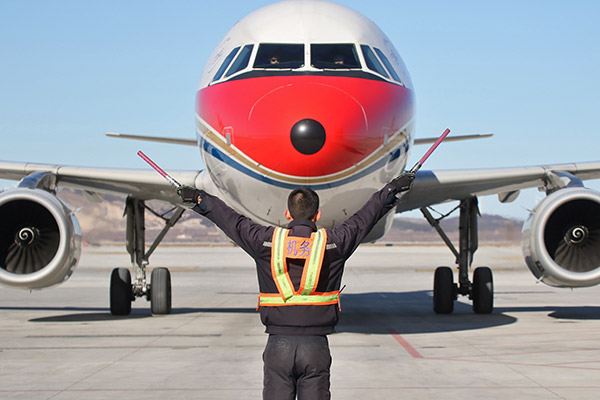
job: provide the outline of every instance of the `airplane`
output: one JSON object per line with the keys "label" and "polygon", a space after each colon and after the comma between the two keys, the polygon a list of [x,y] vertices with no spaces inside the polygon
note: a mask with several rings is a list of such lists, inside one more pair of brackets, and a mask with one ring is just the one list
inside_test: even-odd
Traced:
{"label": "airplane", "polygon": [[[117,137],[199,147],[205,168],[201,170],[168,171],[180,184],[203,189],[218,196],[235,209],[260,223],[283,225],[285,202],[290,189],[308,185],[320,194],[323,216],[318,225],[331,228],[353,214],[372,194],[404,169],[413,145],[433,143],[436,138],[415,138],[415,92],[408,70],[390,40],[373,21],[344,6],[323,0],[287,0],[255,10],[233,26],[214,50],[203,71],[195,98],[196,139],[107,134]],[[433,308],[436,313],[450,314],[459,295],[471,298],[475,313],[485,314],[493,312],[493,276],[490,267],[471,268],[477,247],[478,197],[495,194],[504,203],[513,201],[524,188],[543,187],[547,195],[532,211],[523,228],[523,252],[526,263],[537,280],[556,287],[587,287],[600,283],[600,252],[596,246],[599,229],[600,193],[584,187],[583,180],[600,178],[600,161],[491,169],[419,170],[411,191],[399,201],[398,207],[379,222],[365,241],[374,241],[386,235],[395,214],[419,209],[455,255],[458,277],[450,267],[438,267],[434,272]],[[147,278],[149,258],[169,230],[187,210],[168,181],[150,169],[121,169],[0,161],[0,178],[20,181],[17,187],[0,193],[0,285],[29,290],[46,288],[62,283],[72,275],[80,257],[82,237],[75,213],[55,195],[58,187],[81,189],[89,200],[99,200],[104,192],[126,195],[126,246],[132,262],[131,268],[114,268],[110,278],[110,308],[112,315],[129,315],[132,301],[144,297],[150,301],[153,315],[171,313],[171,282],[169,269],[155,267]],[[459,201],[459,245],[456,249],[427,207],[450,201]],[[165,228],[148,248],[144,234],[145,216],[148,200],[159,200],[173,205],[172,213],[165,217]],[[464,135],[445,140],[466,140],[486,136]]]}

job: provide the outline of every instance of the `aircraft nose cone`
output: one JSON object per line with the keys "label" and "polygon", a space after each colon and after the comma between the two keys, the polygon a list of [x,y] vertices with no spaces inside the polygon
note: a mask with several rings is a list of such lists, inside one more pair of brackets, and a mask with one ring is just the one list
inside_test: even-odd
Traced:
{"label": "aircraft nose cone", "polygon": [[291,130],[291,142],[295,149],[302,154],[309,155],[317,153],[322,148],[325,143],[326,137],[325,129],[318,121],[311,119],[303,119],[294,124]]}

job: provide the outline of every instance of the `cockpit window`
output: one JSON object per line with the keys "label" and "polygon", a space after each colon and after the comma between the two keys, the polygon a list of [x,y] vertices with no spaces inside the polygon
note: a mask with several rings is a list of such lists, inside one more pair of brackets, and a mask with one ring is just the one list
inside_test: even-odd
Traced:
{"label": "cockpit window", "polygon": [[272,44],[266,43],[264,44],[260,44],[254,64],[254,68],[294,69],[300,68],[304,66],[304,44]]}
{"label": "cockpit window", "polygon": [[375,51],[389,72],[392,76],[392,78],[398,82],[402,82],[400,78],[394,69],[391,63],[384,53],[379,49],[378,48],[374,48]]}
{"label": "cockpit window", "polygon": [[227,68],[239,50],[241,48],[238,46],[229,53],[218,70],[213,79],[213,81],[216,81],[220,79]]}
{"label": "cockpit window", "polygon": [[245,45],[227,72],[225,76],[228,77],[235,73],[245,69],[248,65],[253,48],[253,45]]}
{"label": "cockpit window", "polygon": [[369,46],[365,45],[361,45],[361,47],[367,66],[369,69],[382,75],[387,78],[389,78],[389,76],[385,69],[381,63],[377,58],[374,52]]}
{"label": "cockpit window", "polygon": [[361,67],[354,44],[311,44],[311,65],[316,68],[321,69],[360,69]]}

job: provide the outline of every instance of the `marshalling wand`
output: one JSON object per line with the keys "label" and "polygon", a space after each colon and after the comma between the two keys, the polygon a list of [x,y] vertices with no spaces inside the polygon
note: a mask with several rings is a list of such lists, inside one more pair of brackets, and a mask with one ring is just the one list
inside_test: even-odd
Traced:
{"label": "marshalling wand", "polygon": [[411,168],[410,173],[415,173],[421,168],[424,163],[435,150],[448,135],[451,131],[447,128],[442,134],[436,141],[419,161]]}
{"label": "marshalling wand", "polygon": [[[436,141],[419,161],[415,164],[407,174],[411,174],[414,177],[417,172],[433,152],[446,137],[450,133],[450,129],[446,129],[442,134]],[[407,191],[410,189],[411,185],[410,184],[405,187],[401,188],[399,193],[396,194],[396,197],[399,199],[406,195]],[[402,176],[405,172],[401,172],[395,179],[397,179]]]}
{"label": "marshalling wand", "polygon": [[138,151],[138,155],[145,161],[162,176],[172,185],[176,188],[178,188],[182,186],[180,183],[167,173],[163,170],[147,156],[141,151]]}

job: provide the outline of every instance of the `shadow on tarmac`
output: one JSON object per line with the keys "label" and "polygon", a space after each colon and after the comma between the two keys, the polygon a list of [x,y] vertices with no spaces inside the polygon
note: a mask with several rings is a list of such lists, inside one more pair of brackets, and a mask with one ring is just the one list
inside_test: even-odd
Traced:
{"label": "shadow on tarmac", "polygon": [[[414,291],[412,292],[376,292],[352,294],[342,294],[341,299],[342,312],[336,331],[341,332],[372,334],[389,334],[391,330],[400,333],[419,333],[472,330],[507,325],[517,322],[517,318],[512,315],[524,312],[540,312],[547,313],[548,317],[564,320],[600,320],[600,307],[582,306],[544,306],[496,307],[492,314],[485,315],[475,314],[470,304],[461,302],[469,300],[463,297],[454,303],[454,312],[449,315],[437,315],[432,310],[432,291]],[[83,322],[152,318],[149,308],[134,308],[129,316],[112,316],[108,308],[80,307],[57,307],[41,306],[39,307],[0,307],[0,310],[47,311],[57,311],[56,315],[30,319],[29,322]],[[184,307],[180,308],[174,307],[171,314],[180,315],[200,313],[251,314],[257,313],[255,307],[204,308]]]}
{"label": "shadow on tarmac", "polygon": [[340,333],[388,334],[392,332],[400,334],[408,334],[472,330],[480,329],[511,324],[517,321],[516,317],[509,316],[497,311],[487,315],[474,314],[471,304],[466,304],[458,301],[454,303],[454,312],[449,315],[439,315],[434,313],[432,305],[432,291],[415,291],[411,292],[393,293],[393,292],[350,294],[344,295],[341,302],[342,311],[336,331]]}
{"label": "shadow on tarmac", "polygon": [[526,306],[522,307],[500,307],[494,310],[500,312],[512,313],[517,312],[549,312],[548,316],[556,319],[573,320],[600,320],[600,307],[590,306],[566,306],[562,307],[558,306],[551,306],[529,307]]}
{"label": "shadow on tarmac", "polygon": [[46,310],[69,311],[78,311],[75,313],[71,313],[53,316],[43,317],[30,319],[29,322],[88,322],[114,320],[123,320],[142,319],[152,317],[149,311],[141,310],[132,310],[131,314],[124,316],[113,316],[108,308],[87,308],[67,307],[63,308],[39,307],[23,307],[22,310]]}
{"label": "shadow on tarmac", "polygon": [[453,314],[445,315],[434,314],[432,300],[432,291],[424,291],[404,292],[396,293],[392,292],[349,294],[343,295],[341,301],[342,311],[336,331],[341,332],[372,334],[388,334],[393,331],[400,334],[474,330],[512,324],[516,322],[519,313],[528,312],[536,312],[547,313],[547,317],[564,320],[593,320],[600,319],[600,307],[579,306],[534,306],[512,307],[496,307],[492,314],[474,314],[470,301],[465,297],[460,297],[454,304]]}

